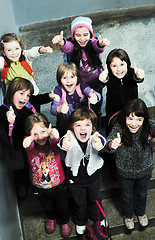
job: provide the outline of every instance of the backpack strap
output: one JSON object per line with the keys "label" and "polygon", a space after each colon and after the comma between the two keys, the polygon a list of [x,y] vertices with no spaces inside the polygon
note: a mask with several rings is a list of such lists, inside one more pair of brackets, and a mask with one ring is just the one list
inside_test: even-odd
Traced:
{"label": "backpack strap", "polygon": [[[9,132],[8,136],[10,137],[10,141],[13,145],[12,133],[14,126],[14,122],[10,122],[9,125]],[[9,111],[10,109],[7,105],[3,104]]]}
{"label": "backpack strap", "polygon": [[1,71],[1,78],[3,82],[5,81],[9,68],[7,65],[5,58],[4,60],[4,66],[2,70]]}

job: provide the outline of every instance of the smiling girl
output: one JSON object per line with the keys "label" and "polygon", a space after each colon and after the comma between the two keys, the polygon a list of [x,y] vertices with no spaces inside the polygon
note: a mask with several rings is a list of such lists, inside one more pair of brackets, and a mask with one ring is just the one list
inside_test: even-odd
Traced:
{"label": "smiling girl", "polygon": [[[66,172],[66,176],[69,181],[69,187],[72,193],[73,199],[73,208],[71,212],[73,213],[73,221],[76,226],[76,231],[78,239],[82,239],[80,238],[85,231],[88,218],[95,222],[98,218],[96,203],[96,199],[101,202],[100,190],[101,182],[102,167],[104,162],[102,158],[97,154],[103,150],[106,141],[104,137],[99,134],[96,130],[97,124],[97,117],[95,113],[91,110],[87,109],[79,109],[71,114],[70,121],[70,126],[71,132],[69,129],[66,134],[60,141],[60,145],[63,150],[67,152],[65,162],[67,168]],[[105,222],[102,215],[101,219],[101,225],[106,223]]]}
{"label": "smiling girl", "polygon": [[[131,68],[131,63],[128,55],[125,50],[121,49],[114,49],[107,55],[106,65],[105,69],[100,76],[100,81],[106,82],[104,81],[107,79],[107,83],[106,83],[107,87],[106,102],[106,123],[107,121],[106,128],[108,124],[108,120],[112,117],[112,115],[119,111],[121,111],[128,101],[132,100],[133,99],[138,98],[138,87],[137,83],[139,83],[143,82],[144,78],[144,72],[142,69],[138,69],[134,63],[134,68]],[[108,133],[108,128],[107,131]]]}
{"label": "smiling girl", "polygon": [[57,129],[59,130],[60,136],[63,136],[66,132],[68,128],[69,118],[69,117],[73,111],[79,108],[88,108],[88,103],[92,105],[92,104],[96,104],[101,99],[101,95],[92,89],[85,83],[83,81],[81,84],[81,80],[78,68],[76,66],[74,63],[63,63],[59,65],[57,72],[57,81],[59,85],[54,89],[54,93],[59,96],[60,96],[60,100],[59,102],[53,101],[51,105],[51,112],[52,114],[57,116]]}
{"label": "smiling girl", "polygon": [[144,227],[148,225],[148,219],[145,212],[147,194],[149,181],[152,175],[153,167],[153,160],[152,143],[151,139],[155,137],[155,121],[149,119],[147,107],[144,102],[140,99],[135,99],[128,102],[124,109],[122,110],[119,123],[114,126],[111,132],[107,138],[106,150],[111,153],[115,151],[115,157],[119,183],[121,195],[121,201],[122,213],[124,220],[125,226],[130,230],[134,228],[134,224],[133,215],[135,213],[141,226]]}

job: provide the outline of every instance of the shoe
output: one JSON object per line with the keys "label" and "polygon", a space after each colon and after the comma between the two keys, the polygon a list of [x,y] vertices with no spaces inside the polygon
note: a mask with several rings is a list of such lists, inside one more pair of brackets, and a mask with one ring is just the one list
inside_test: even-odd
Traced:
{"label": "shoe", "polygon": [[64,224],[60,226],[60,232],[62,237],[64,238],[68,238],[70,236],[72,228],[71,230],[71,227],[70,222],[66,223],[68,224]]}
{"label": "shoe", "polygon": [[46,219],[45,224],[45,230],[47,234],[52,234],[55,230],[56,223],[55,220]]}
{"label": "shoe", "polygon": [[124,217],[124,221],[126,228],[130,230],[134,229],[134,222],[132,217],[131,219],[129,218]]}
{"label": "shoe", "polygon": [[143,216],[138,216],[138,220],[140,224],[142,227],[146,227],[148,224],[148,219],[145,213]]}

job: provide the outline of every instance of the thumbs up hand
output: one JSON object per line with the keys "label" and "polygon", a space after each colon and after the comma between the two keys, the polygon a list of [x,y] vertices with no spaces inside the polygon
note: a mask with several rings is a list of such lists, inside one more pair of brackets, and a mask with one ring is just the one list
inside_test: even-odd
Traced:
{"label": "thumbs up hand", "polygon": [[61,30],[60,35],[56,35],[52,40],[53,45],[54,44],[57,44],[61,46],[64,46],[65,43],[63,39],[63,30],[62,32]]}
{"label": "thumbs up hand", "polygon": [[34,137],[32,135],[27,137],[23,140],[23,146],[24,148],[28,148],[34,140]]}
{"label": "thumbs up hand", "polygon": [[49,93],[49,97],[52,98],[50,99],[56,102],[57,104],[60,100],[60,96],[57,94],[55,94],[53,90],[52,90],[50,94]]}
{"label": "thumbs up hand", "polygon": [[8,110],[6,114],[8,122],[11,123],[15,121],[16,116],[12,107],[13,106],[10,106],[10,110],[9,111]]}
{"label": "thumbs up hand", "polygon": [[99,137],[99,133],[97,132],[93,140],[94,142],[94,148],[98,151],[99,151],[104,148],[103,147],[102,141]]}
{"label": "thumbs up hand", "polygon": [[117,136],[114,140],[109,143],[109,149],[114,149],[115,150],[120,146],[121,140],[120,134],[118,131]]}
{"label": "thumbs up hand", "polygon": [[98,97],[94,92],[93,94],[93,90],[92,88],[89,94],[89,100],[91,104],[96,104],[98,101]]}
{"label": "thumbs up hand", "polygon": [[143,79],[145,76],[145,74],[143,70],[142,69],[138,69],[136,65],[136,63],[134,63],[134,71],[136,75],[137,78],[139,79]]}
{"label": "thumbs up hand", "polygon": [[52,140],[58,139],[59,137],[59,133],[57,129],[56,128],[52,128],[52,126],[50,122],[49,126],[48,130],[47,128],[48,134]]}
{"label": "thumbs up hand", "polygon": [[62,143],[62,148],[64,151],[68,151],[71,147],[71,134],[70,130],[68,130],[66,136],[63,138]]}
{"label": "thumbs up hand", "polygon": [[100,47],[109,46],[110,45],[110,41],[106,38],[102,38],[102,37],[100,34],[98,40],[99,38],[99,45]]}
{"label": "thumbs up hand", "polygon": [[106,83],[108,80],[108,71],[107,64],[105,64],[104,67],[104,71],[101,72],[99,76],[99,80],[103,83]]}

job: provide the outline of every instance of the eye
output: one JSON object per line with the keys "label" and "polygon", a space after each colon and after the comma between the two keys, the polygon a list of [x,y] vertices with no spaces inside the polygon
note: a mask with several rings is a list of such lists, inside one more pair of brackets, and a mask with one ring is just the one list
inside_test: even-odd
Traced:
{"label": "eye", "polygon": [[28,94],[27,97],[30,98],[31,96],[31,94]]}

